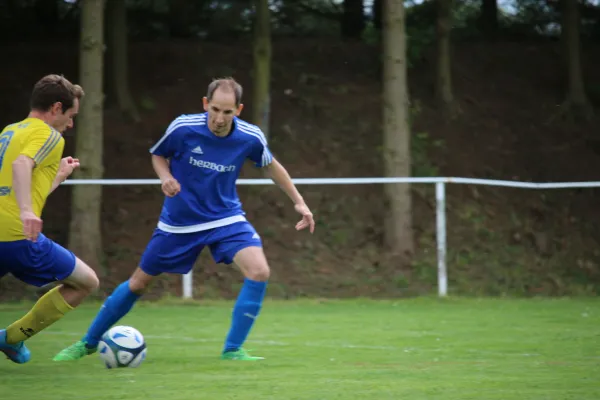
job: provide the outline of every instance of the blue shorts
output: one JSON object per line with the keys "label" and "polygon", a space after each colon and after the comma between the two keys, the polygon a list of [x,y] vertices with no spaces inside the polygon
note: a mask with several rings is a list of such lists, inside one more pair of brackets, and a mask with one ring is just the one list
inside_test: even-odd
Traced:
{"label": "blue shorts", "polygon": [[71,275],[75,267],[76,259],[74,254],[40,233],[36,243],[26,240],[22,240],[10,242],[0,242],[0,278],[9,273],[25,283],[39,287],[43,286],[52,282],[64,280]]}
{"label": "blue shorts", "polygon": [[186,274],[191,270],[205,246],[209,247],[213,258],[216,263],[231,264],[237,252],[247,247],[257,246],[262,248],[262,241],[250,222],[245,221],[207,230],[190,233],[169,233],[156,228],[141,259],[140,268],[146,273],[154,276],[164,273],[171,273]]}

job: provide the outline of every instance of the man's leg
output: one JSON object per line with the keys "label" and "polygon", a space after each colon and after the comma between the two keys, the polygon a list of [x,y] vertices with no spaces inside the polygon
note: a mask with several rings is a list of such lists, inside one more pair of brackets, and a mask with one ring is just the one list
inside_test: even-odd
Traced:
{"label": "man's leg", "polygon": [[[13,273],[17,278],[27,283],[37,286],[42,286],[54,281],[63,283],[49,291],[41,297],[27,314],[4,330],[0,331],[0,351],[4,352],[12,361],[19,363],[27,362],[30,357],[29,352],[23,342],[59,320],[68,312],[74,308],[99,285],[98,279],[94,271],[70,252],[61,246],[42,236],[36,244],[21,242],[14,245],[20,248],[15,250],[15,255]],[[36,246],[33,251],[39,254],[35,257],[31,257],[32,246]]]}
{"label": "man's leg", "polygon": [[235,264],[238,266],[244,275],[244,283],[233,308],[231,324],[223,349],[223,359],[238,360],[259,360],[263,357],[253,357],[247,354],[242,348],[262,307],[262,303],[267,289],[267,281],[269,278],[269,266],[261,247],[246,247],[238,252],[234,259]]}
{"label": "man's leg", "polygon": [[84,337],[79,341],[61,351],[54,357],[53,361],[70,361],[79,359],[96,351],[101,336],[130,311],[135,303],[141,296],[153,280],[152,276],[137,268],[130,278],[130,279],[120,284],[106,300],[99,311]]}
{"label": "man's leg", "polygon": [[222,358],[234,360],[256,360],[263,359],[263,357],[254,357],[247,354],[242,347],[246,340],[261,310],[264,297],[270,272],[264,253],[261,247],[246,247],[238,252],[234,259],[235,264],[240,268],[245,277],[244,282],[233,309],[231,326],[224,345]]}
{"label": "man's leg", "polygon": [[127,314],[151,284],[154,277],[164,272],[181,273],[188,273],[198,256],[202,246],[197,244],[196,235],[175,235],[156,230],[143,255],[140,265],[128,280],[120,284],[106,300],[83,338],[79,341],[61,351],[54,357],[54,361],[70,361],[79,359],[95,352],[102,335]]}
{"label": "man's leg", "polygon": [[20,319],[11,324],[7,329],[0,331],[0,351],[4,352],[8,358],[17,363],[23,363],[29,361],[30,357],[29,352],[23,342],[60,319],[73,308],[64,298],[60,292],[62,285],[56,287],[49,291],[38,300],[30,311]]}
{"label": "man's leg", "polygon": [[222,358],[232,360],[255,360],[262,359],[262,357],[252,357],[242,348],[260,312],[265,294],[270,271],[266,258],[262,249],[262,241],[250,223],[244,222],[234,224],[218,229],[213,238],[215,241],[211,248],[215,262],[234,263],[240,268],[245,278],[244,282],[233,309],[231,326],[223,348]]}
{"label": "man's leg", "polygon": [[83,339],[88,348],[94,349],[97,347],[102,335],[108,330],[131,310],[135,303],[149,287],[153,280],[154,276],[148,274],[138,267],[129,280],[120,284],[107,299]]}
{"label": "man's leg", "polygon": [[98,279],[94,271],[82,261],[76,258],[75,267],[70,275],[57,286],[50,290],[39,299],[28,313],[20,319],[12,324],[6,329],[7,339],[7,343],[12,344],[29,339],[31,337],[60,319],[67,313],[79,305],[83,299],[98,287],[99,283]]}

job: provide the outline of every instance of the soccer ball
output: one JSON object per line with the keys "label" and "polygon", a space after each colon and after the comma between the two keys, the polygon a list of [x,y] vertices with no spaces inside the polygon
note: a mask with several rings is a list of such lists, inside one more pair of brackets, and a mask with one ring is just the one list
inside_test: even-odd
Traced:
{"label": "soccer ball", "polygon": [[147,351],[145,342],[141,333],[133,327],[127,326],[115,326],[106,332],[102,337],[99,343],[98,352],[101,359],[107,368],[112,368],[137,367],[142,363],[146,356]]}

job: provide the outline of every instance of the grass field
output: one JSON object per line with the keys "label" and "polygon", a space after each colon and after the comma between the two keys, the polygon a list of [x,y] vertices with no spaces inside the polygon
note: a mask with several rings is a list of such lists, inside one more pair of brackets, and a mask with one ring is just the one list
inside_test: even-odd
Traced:
{"label": "grass field", "polygon": [[[46,400],[83,399],[169,400],[226,399],[328,400],[339,399],[420,399],[583,400],[600,399],[600,301],[595,299],[581,300],[436,299],[423,298],[397,301],[268,301],[246,347],[267,358],[259,362],[219,361],[218,356],[229,322],[231,303],[217,302],[190,304],[141,303],[121,322],[136,327],[145,335],[149,351],[147,360],[137,369],[106,370],[96,354],[74,363],[58,364],[51,361],[53,354],[80,337],[95,314],[97,306],[83,306],[28,342],[33,354],[31,362],[22,366],[0,359],[0,400],[42,399]],[[21,316],[27,307],[11,305],[0,307],[0,327]]]}

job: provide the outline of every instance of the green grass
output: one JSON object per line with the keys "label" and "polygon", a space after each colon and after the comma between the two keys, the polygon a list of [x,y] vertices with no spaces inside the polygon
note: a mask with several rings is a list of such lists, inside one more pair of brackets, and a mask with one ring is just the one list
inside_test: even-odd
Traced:
{"label": "green grass", "polygon": [[[260,362],[230,362],[217,359],[228,325],[232,302],[209,302],[202,304],[141,303],[121,322],[136,327],[146,336],[149,352],[146,360],[139,369],[106,370],[96,354],[74,363],[58,364],[50,361],[54,354],[81,336],[96,312],[97,306],[84,305],[27,343],[33,354],[31,363],[21,366],[0,359],[0,400],[42,399],[47,400],[79,399],[171,400],[204,399],[271,399],[284,400],[417,399],[580,400],[600,398],[600,300],[546,299],[513,300],[505,299],[420,299],[392,301],[268,301],[246,347],[268,359]],[[25,306],[5,306],[0,309],[0,326],[4,326],[27,311]]]}

